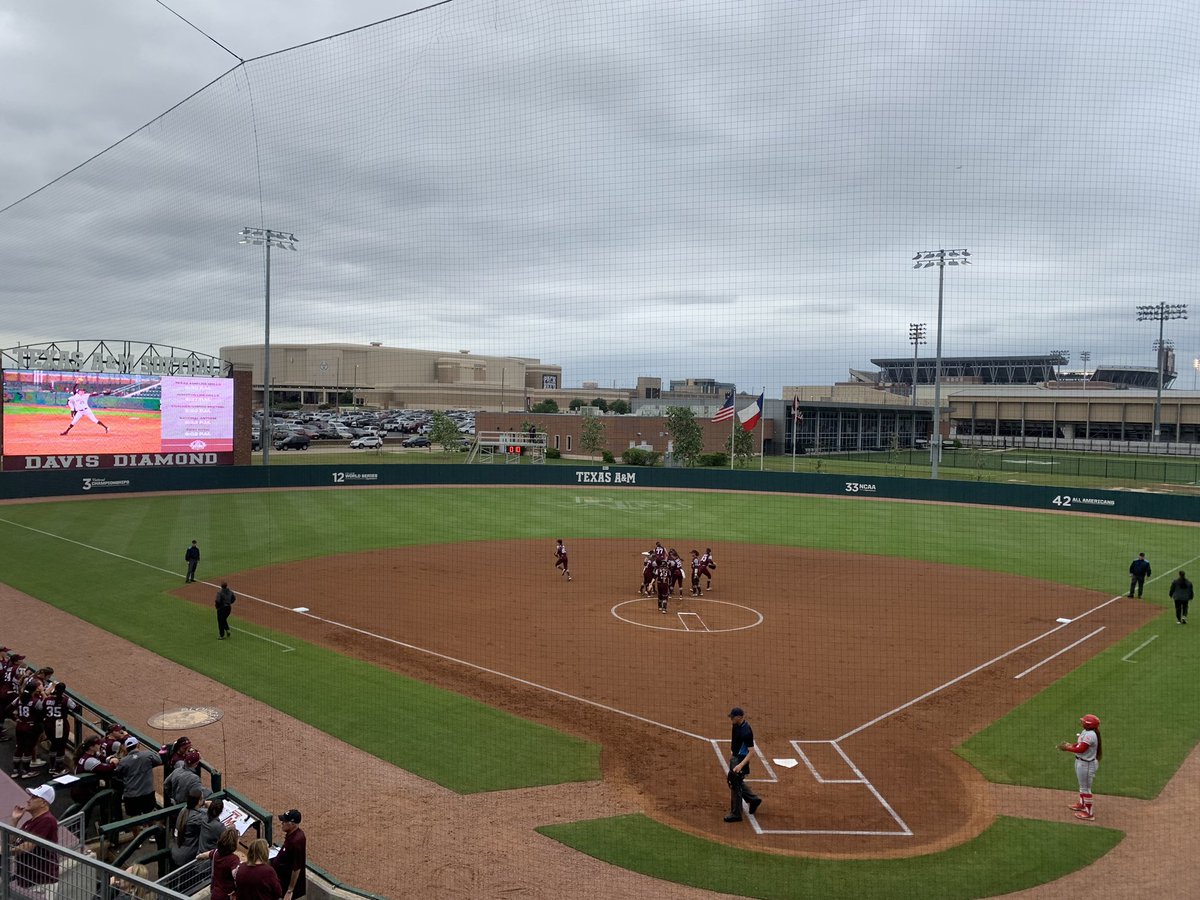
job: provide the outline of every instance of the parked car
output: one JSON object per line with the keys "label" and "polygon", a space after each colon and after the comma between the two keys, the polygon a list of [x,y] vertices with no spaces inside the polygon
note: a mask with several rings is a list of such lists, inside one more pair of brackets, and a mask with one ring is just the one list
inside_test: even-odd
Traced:
{"label": "parked car", "polygon": [[351,441],[349,445],[350,449],[362,449],[379,448],[383,446],[383,439],[375,435],[365,435]]}
{"label": "parked car", "polygon": [[410,448],[417,447],[424,447],[426,448],[431,446],[431,442],[428,437],[420,436],[414,436],[404,440],[401,446]]}
{"label": "parked car", "polygon": [[277,450],[284,451],[291,449],[300,450],[307,450],[310,444],[310,440],[308,436],[299,434],[291,434],[275,442],[273,447]]}
{"label": "parked car", "polygon": [[258,451],[262,449],[261,433],[256,431],[251,434],[251,445],[252,451]]}

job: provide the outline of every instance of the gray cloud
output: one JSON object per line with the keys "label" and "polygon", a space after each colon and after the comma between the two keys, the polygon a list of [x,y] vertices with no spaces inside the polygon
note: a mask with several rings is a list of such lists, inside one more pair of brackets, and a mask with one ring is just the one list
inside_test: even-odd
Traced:
{"label": "gray cloud", "polygon": [[[910,267],[915,250],[971,247],[975,266],[946,271],[944,351],[948,354],[1090,349],[1093,364],[1153,364],[1154,326],[1133,322],[1136,303],[1191,301],[1200,188],[1196,154],[1200,10],[1181,2],[798,4],[793,1],[563,4],[549,0],[463,0],[244,66],[160,118],[154,118],[231,67],[236,61],[156,5],[106,7],[69,0],[0,13],[0,132],[9,165],[0,171],[0,207],[21,197],[153,119],[120,146],[0,216],[5,342],[86,336],[152,339],[206,351],[262,339],[262,254],[234,243],[241,226],[260,223],[298,233],[301,253],[274,255],[272,331],[276,340],[365,342],[538,357],[564,366],[566,381],[630,384],[637,375],[713,377],[752,386],[828,382],[878,356],[906,356],[908,322],[936,323],[937,272]],[[392,4],[296,2],[241,6],[178,3],[179,10],[246,59],[399,13]],[[1196,327],[1182,321],[1168,326],[1182,360],[1200,354]]]}

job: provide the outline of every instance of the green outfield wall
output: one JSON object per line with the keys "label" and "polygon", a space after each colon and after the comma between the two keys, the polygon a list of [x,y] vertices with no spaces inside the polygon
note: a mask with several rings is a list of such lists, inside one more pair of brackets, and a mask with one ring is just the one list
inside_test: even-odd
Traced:
{"label": "green outfield wall", "polygon": [[507,466],[450,464],[390,465],[243,467],[171,466],[158,456],[137,458],[143,465],[101,470],[78,467],[86,457],[59,457],[62,468],[51,471],[11,472],[0,475],[0,499],[111,495],[150,492],[270,489],[429,486],[573,486],[614,490],[633,488],[767,492],[1001,506],[1181,521],[1200,521],[1200,498],[1167,494],[967,481],[878,478],[855,480],[846,476],[707,469],[571,466]]}

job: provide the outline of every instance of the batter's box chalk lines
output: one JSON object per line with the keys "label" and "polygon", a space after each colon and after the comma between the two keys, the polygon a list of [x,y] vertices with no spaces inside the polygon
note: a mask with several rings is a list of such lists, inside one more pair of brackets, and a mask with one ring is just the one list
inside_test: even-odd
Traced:
{"label": "batter's box chalk lines", "polygon": [[1155,634],[1141,644],[1125,656],[1122,657],[1122,661],[1136,664],[1138,662],[1130,658],[1146,647],[1160,636]]}

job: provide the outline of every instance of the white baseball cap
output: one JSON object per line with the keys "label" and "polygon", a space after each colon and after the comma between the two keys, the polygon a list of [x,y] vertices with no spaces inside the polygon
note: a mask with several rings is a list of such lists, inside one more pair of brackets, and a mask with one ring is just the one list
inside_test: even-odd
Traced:
{"label": "white baseball cap", "polygon": [[55,800],[55,789],[49,784],[43,784],[34,787],[28,788],[27,791],[30,796],[37,797],[43,800],[48,804],[53,804]]}
{"label": "white baseball cap", "polygon": [[139,746],[139,739],[133,736],[130,736],[125,739],[124,743],[125,749],[133,749]]}

